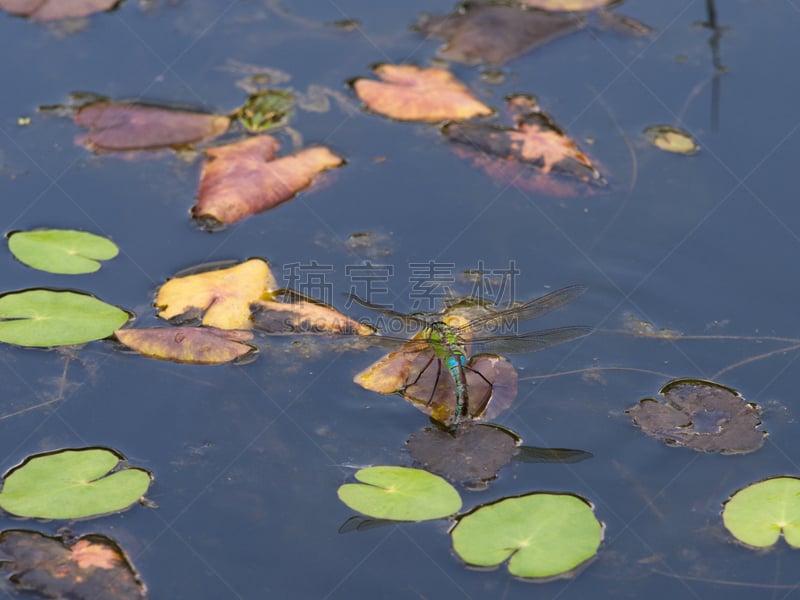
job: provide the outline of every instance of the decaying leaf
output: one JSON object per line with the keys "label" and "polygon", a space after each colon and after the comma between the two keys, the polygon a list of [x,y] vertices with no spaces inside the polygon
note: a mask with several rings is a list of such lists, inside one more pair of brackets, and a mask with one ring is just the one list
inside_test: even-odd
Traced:
{"label": "decaying leaf", "polygon": [[739,454],[753,452],[762,446],[766,432],[756,428],[761,424],[758,407],[745,401],[739,393],[732,389],[710,381],[694,379],[676,379],[666,384],[659,393],[664,399],[646,398],[627,410],[636,425],[649,435],[663,440],[667,445],[688,447],[698,451],[717,452],[724,454]]}
{"label": "decaying leaf", "polygon": [[[398,350],[383,357],[355,376],[354,381],[366,389],[383,394],[399,394],[421,411],[446,426],[454,425],[457,408],[455,384],[451,375],[431,351],[420,352],[417,344],[411,344],[413,351]],[[468,414],[471,419],[492,419],[509,407],[517,395],[518,375],[512,364],[503,357],[490,354],[479,354],[470,358],[466,375],[469,398]]]}
{"label": "decaying leaf", "polygon": [[690,134],[678,128],[665,125],[658,125],[646,128],[643,133],[648,140],[655,146],[660,149],[668,152],[682,154],[693,154],[699,150],[699,146]]}
{"label": "decaying leaf", "polygon": [[153,358],[191,364],[220,364],[235,360],[255,351],[254,347],[245,343],[253,338],[253,333],[246,331],[223,330],[210,327],[168,327],[162,328],[123,329],[115,331],[115,336],[121,343],[142,355]]}
{"label": "decaying leaf", "polygon": [[324,171],[341,166],[345,161],[327,148],[321,146],[304,149],[292,155],[274,159],[280,143],[270,135],[261,135],[234,143],[209,149],[204,152],[210,160],[203,166],[197,202],[192,211],[193,217],[201,219],[212,219],[221,223],[231,223],[274,207],[294,197],[298,192],[311,185],[315,176]]}
{"label": "decaying leaf", "polygon": [[479,123],[450,123],[441,128],[444,137],[455,144],[455,150],[458,155],[469,159],[493,178],[516,185],[525,189],[531,189],[557,196],[576,195],[581,192],[587,193],[600,186],[604,186],[606,182],[595,165],[536,102],[531,96],[517,95],[508,99],[515,126],[511,128]]}
{"label": "decaying leaf", "polygon": [[50,537],[34,531],[18,530],[7,530],[0,533],[0,551],[3,557],[0,570],[18,590],[32,592],[48,598],[68,598],[76,600],[93,600],[101,598],[113,598],[117,600],[143,599],[147,597],[145,586],[124,552],[111,538],[97,534],[84,535],[74,542],[58,537]]}
{"label": "decaying leaf", "polygon": [[479,64],[499,65],[536,47],[581,28],[586,23],[582,17],[565,13],[555,13],[533,10],[524,10],[515,6],[479,4],[471,2],[460,6],[455,13],[442,16],[424,15],[414,28],[426,35],[444,39],[448,42],[438,51],[438,55],[445,59],[472,65]]}
{"label": "decaying leaf", "polygon": [[250,315],[250,305],[278,287],[266,261],[259,259],[251,259],[232,267],[209,271],[171,279],[159,289],[155,302],[160,311],[157,315],[165,319],[193,320],[202,317],[202,325],[224,329],[247,329],[251,328]]}
{"label": "decaying leaf", "polygon": [[382,82],[358,78],[353,84],[355,92],[371,111],[397,120],[431,122],[438,122],[448,120],[459,120],[491,114],[492,109],[478,100],[448,71],[436,68],[423,69],[412,65],[382,64],[373,69]]}
{"label": "decaying leaf", "polygon": [[479,486],[495,478],[502,467],[509,463],[519,451],[519,439],[506,430],[492,425],[468,423],[451,432],[432,427],[411,435],[406,444],[411,456],[421,467],[438,474],[456,483]]}
{"label": "decaying leaf", "polygon": [[325,333],[352,335],[372,335],[374,331],[373,327],[357,322],[327,305],[305,301],[300,301],[284,303],[267,300],[260,300],[251,305],[251,319],[255,328],[272,334]]}
{"label": "decaying leaf", "polygon": [[82,18],[100,12],[108,11],[116,6],[122,0],[0,0],[0,8],[12,14],[25,17],[39,21],[53,21],[74,18]]}
{"label": "decaying leaf", "polygon": [[80,108],[74,118],[76,124],[89,129],[89,132],[76,138],[76,142],[97,153],[180,147],[215,138],[226,132],[231,121],[228,116],[198,113],[159,107],[120,103],[97,102]]}
{"label": "decaying leaf", "polygon": [[550,11],[577,12],[594,10],[608,5],[616,0],[516,0],[519,4],[533,8]]}

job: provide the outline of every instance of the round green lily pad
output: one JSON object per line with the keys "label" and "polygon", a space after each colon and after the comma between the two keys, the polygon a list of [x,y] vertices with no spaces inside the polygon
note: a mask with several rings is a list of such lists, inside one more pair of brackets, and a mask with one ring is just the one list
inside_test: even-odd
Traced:
{"label": "round green lily pad", "polygon": [[123,510],[139,500],[147,491],[152,478],[149,472],[140,468],[125,468],[112,472],[125,457],[105,447],[64,450],[31,456],[19,466],[6,473],[0,497],[0,508],[14,515],[26,517],[53,519],[72,519],[96,516]]}
{"label": "round green lily pad", "polygon": [[594,514],[591,506],[580,497],[568,494],[535,493],[506,499],[479,508],[461,518],[451,532],[455,552],[468,564],[485,567],[497,566],[508,559],[508,570],[513,575],[526,578],[548,578],[564,576],[595,555],[602,539],[603,527]]}
{"label": "round green lily pad", "polygon": [[0,295],[0,341],[22,346],[45,347],[78,344],[109,337],[128,320],[130,315],[119,308],[104,302],[90,295],[76,292],[39,289],[32,289]]}
{"label": "round green lily pad", "polygon": [[740,541],[751,546],[766,547],[776,544],[782,532],[786,541],[791,547],[800,548],[800,479],[793,477],[777,477],[752,484],[735,493],[726,503],[722,514],[725,527]]}
{"label": "round green lily pad", "polygon": [[95,272],[101,267],[100,260],[108,260],[114,258],[119,252],[118,247],[111,241],[98,235],[74,230],[44,229],[40,230],[14,232],[8,237],[9,248],[14,256],[21,262],[33,268],[57,274],[79,274]]}
{"label": "round green lily pad", "polygon": [[462,502],[458,492],[450,484],[440,477],[423,470],[393,466],[378,466],[359,470],[354,476],[361,484],[344,484],[338,488],[338,497],[349,507],[373,518],[406,521],[418,521],[443,518],[455,513],[461,508]]}

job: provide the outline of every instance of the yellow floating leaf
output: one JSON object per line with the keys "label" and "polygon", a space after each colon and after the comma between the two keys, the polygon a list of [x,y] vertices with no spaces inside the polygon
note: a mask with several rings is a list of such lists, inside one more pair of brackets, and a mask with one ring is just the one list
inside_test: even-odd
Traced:
{"label": "yellow floating leaf", "polygon": [[202,325],[224,329],[247,329],[251,327],[249,305],[278,287],[266,261],[259,259],[252,259],[236,266],[172,279],[163,285],[158,292],[155,303],[160,310],[158,317],[169,319],[194,314],[203,314]]}
{"label": "yellow floating leaf", "polygon": [[375,332],[372,327],[358,322],[339,312],[330,306],[304,301],[285,303],[261,300],[251,305],[253,323],[257,329],[271,333],[328,333],[352,335],[371,335]]}
{"label": "yellow floating leaf", "polygon": [[644,130],[644,134],[653,145],[662,150],[669,152],[683,154],[693,154],[699,150],[699,146],[692,137],[691,135],[684,131],[671,126],[661,125],[649,127]]}
{"label": "yellow floating leaf", "polygon": [[361,79],[356,80],[353,85],[356,93],[371,111],[399,120],[434,122],[449,120],[461,120],[493,113],[492,109],[478,100],[448,71],[436,68],[423,69],[412,65],[401,65],[383,64],[376,68],[374,73],[384,81]]}

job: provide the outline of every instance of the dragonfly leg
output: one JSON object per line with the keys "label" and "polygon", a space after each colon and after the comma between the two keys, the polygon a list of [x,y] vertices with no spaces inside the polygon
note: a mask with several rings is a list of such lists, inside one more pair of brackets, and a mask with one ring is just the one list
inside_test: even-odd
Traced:
{"label": "dragonfly leg", "polygon": [[426,371],[435,357],[431,355],[431,357],[422,369],[421,368],[413,382],[411,382],[406,384],[403,388],[404,390],[417,384],[425,371]]}
{"label": "dragonfly leg", "polygon": [[473,418],[477,418],[484,413],[492,396],[493,386],[491,382],[479,371],[468,366],[464,367],[479,376],[487,385],[487,390],[482,400],[477,409],[473,414]]}
{"label": "dragonfly leg", "polygon": [[[442,364],[440,360],[437,360],[437,373],[435,381],[432,387],[431,392],[429,399],[426,404],[426,406],[430,406],[434,398],[436,389],[437,389],[439,381],[441,374],[441,366]],[[430,364],[430,360],[426,366],[426,370]],[[435,358],[433,357],[430,359],[432,360]]]}

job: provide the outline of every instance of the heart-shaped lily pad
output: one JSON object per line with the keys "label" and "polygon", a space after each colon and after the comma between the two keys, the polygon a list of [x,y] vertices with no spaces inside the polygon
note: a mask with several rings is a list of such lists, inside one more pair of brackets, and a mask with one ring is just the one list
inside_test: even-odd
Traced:
{"label": "heart-shaped lily pad", "polygon": [[458,492],[442,478],[422,470],[393,466],[378,466],[359,470],[354,476],[361,484],[343,484],[338,491],[338,496],[347,506],[364,514],[379,519],[387,519],[403,521],[418,521],[443,518],[455,513],[461,508],[462,502]]}
{"label": "heart-shaped lily pad", "polygon": [[3,488],[0,492],[0,508],[14,515],[26,517],[53,519],[72,519],[96,516],[123,510],[139,500],[149,488],[152,477],[148,471],[140,468],[124,468],[116,470],[124,456],[112,450],[104,448],[82,448],[65,450],[31,456],[4,476]]}
{"label": "heart-shaped lily pad", "polygon": [[86,232],[71,230],[47,229],[45,230],[21,231],[12,233],[9,237],[9,248],[14,256],[21,262],[33,268],[53,273],[64,274],[82,274],[97,271],[101,265],[98,261],[112,259],[117,255],[119,250],[113,242],[100,236]]}
{"label": "heart-shaped lily pad", "polygon": [[734,494],[726,503],[722,514],[725,527],[740,541],[748,545],[758,547],[767,547],[776,543],[782,534],[789,545],[794,548],[800,548],[800,479],[793,477],[776,477],[752,484]]}
{"label": "heart-shaped lily pad", "polygon": [[108,337],[131,317],[128,313],[117,307],[106,303],[90,295],[76,292],[40,289],[32,289],[0,295],[0,341],[23,346],[46,347],[79,344]]}
{"label": "heart-shaped lily pad", "polygon": [[455,552],[468,564],[485,567],[497,566],[508,559],[508,571],[517,577],[534,578],[564,577],[595,555],[602,539],[603,526],[596,518],[590,504],[578,496],[568,494],[534,493],[487,504],[462,517],[451,532]]}

